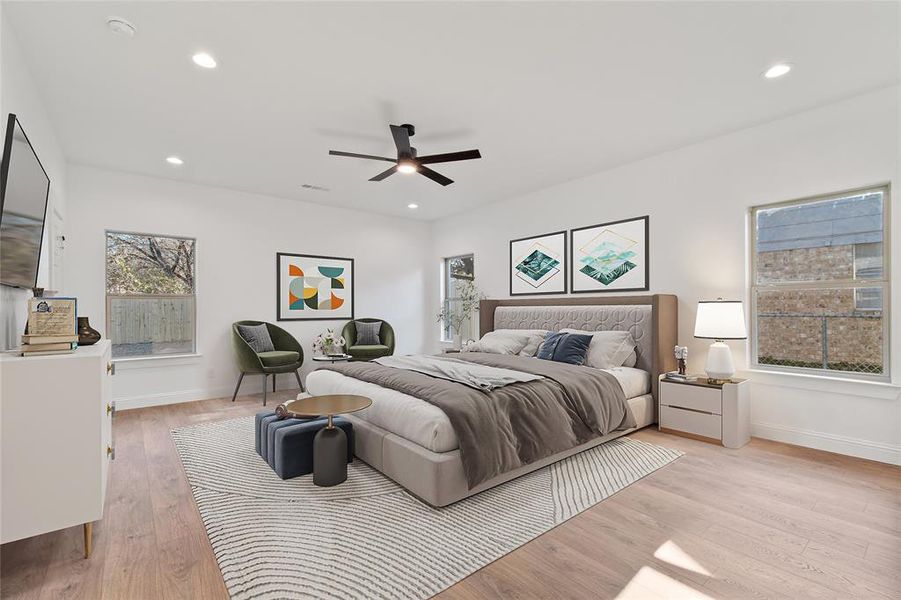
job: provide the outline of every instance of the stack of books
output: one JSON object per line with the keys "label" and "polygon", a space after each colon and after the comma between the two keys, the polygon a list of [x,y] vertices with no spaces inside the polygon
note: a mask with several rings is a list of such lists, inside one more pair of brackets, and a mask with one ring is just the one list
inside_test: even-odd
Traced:
{"label": "stack of books", "polygon": [[78,338],[77,335],[61,335],[57,336],[45,335],[32,335],[26,334],[22,336],[22,356],[40,356],[64,354],[72,353],[76,347]]}
{"label": "stack of books", "polygon": [[677,381],[685,381],[694,380],[696,377],[692,375],[684,374],[686,375],[681,374],[677,371],[672,371],[665,374],[665,379]]}

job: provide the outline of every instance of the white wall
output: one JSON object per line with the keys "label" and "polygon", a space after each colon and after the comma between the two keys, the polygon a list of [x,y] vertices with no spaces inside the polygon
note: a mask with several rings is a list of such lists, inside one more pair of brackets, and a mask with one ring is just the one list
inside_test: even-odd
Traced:
{"label": "white wall", "polygon": [[[690,370],[703,371],[707,342],[692,339],[696,301],[719,297],[747,299],[747,214],[750,206],[792,199],[890,181],[895,183],[892,218],[893,234],[901,237],[901,209],[899,205],[899,89],[891,88],[708,141],[436,222],[433,267],[442,257],[474,252],[478,285],[491,297],[508,297],[508,243],[510,239],[650,214],[650,291],[678,295],[680,343],[690,346]],[[897,386],[849,383],[799,376],[752,373],[752,427],[755,435],[888,461],[901,463],[901,389]],[[901,322],[901,254],[894,252],[892,274],[894,280],[892,342],[894,383],[901,383],[901,337],[897,323]],[[732,343],[737,365],[748,366],[746,344]],[[431,327],[431,348],[437,346],[437,327]],[[437,283],[433,283],[431,304],[437,306]]]}
{"label": "white wall", "polygon": [[[15,113],[51,180],[50,203],[47,218],[55,209],[64,219],[66,199],[66,160],[53,127],[44,108],[39,93],[24,61],[16,35],[0,9],[0,120],[0,131],[4,140],[8,113]],[[30,291],[0,286],[0,351],[17,346],[27,318],[26,300],[32,295]],[[50,280],[48,241],[52,235],[46,227],[38,278],[39,287],[52,287],[62,282]]]}
{"label": "white wall", "polygon": [[[243,319],[257,319],[276,323],[296,336],[307,352],[306,372],[310,367],[310,345],[315,335],[345,322],[315,321],[276,322],[276,253],[281,251],[355,258],[355,316],[384,318],[396,328],[398,353],[421,353],[428,318],[422,300],[428,277],[425,271],[429,251],[428,224],[302,202],[72,165],[69,172],[69,241],[67,251],[67,292],[79,298],[79,315],[88,316],[96,329],[104,332],[105,230],[109,229],[195,237],[197,241],[197,320],[199,357],[118,362],[113,392],[121,408],[231,395],[237,378],[230,342],[230,323]],[[259,378],[246,378],[241,391],[249,393],[261,390]],[[280,387],[297,387],[293,377],[285,374],[279,377]]]}

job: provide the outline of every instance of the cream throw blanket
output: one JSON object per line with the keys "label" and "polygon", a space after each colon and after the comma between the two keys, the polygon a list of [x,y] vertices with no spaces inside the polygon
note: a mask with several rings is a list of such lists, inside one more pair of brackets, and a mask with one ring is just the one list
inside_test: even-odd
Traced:
{"label": "cream throw blanket", "polygon": [[379,358],[372,361],[387,367],[414,371],[434,377],[456,382],[479,390],[490,391],[513,383],[535,381],[543,378],[543,376],[509,369],[477,364],[447,357],[424,355],[412,355],[408,356],[391,356]]}

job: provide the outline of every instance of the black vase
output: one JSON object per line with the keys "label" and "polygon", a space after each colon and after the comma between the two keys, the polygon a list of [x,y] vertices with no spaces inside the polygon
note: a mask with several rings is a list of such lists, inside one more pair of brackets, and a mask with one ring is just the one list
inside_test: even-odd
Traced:
{"label": "black vase", "polygon": [[97,343],[101,338],[101,334],[90,326],[88,317],[78,317],[77,322],[78,344],[81,346],[88,346]]}

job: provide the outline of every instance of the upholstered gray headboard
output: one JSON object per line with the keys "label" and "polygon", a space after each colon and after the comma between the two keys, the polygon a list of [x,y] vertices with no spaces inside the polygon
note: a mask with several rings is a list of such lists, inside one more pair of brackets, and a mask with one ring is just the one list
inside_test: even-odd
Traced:
{"label": "upholstered gray headboard", "polygon": [[650,372],[653,368],[652,359],[652,309],[650,305],[584,305],[580,306],[500,306],[495,309],[494,322],[494,329],[542,329],[556,331],[567,328],[589,331],[604,331],[608,330],[629,331],[635,340],[637,358],[636,367]]}
{"label": "upholstered gray headboard", "polygon": [[630,331],[637,342],[637,358],[636,367],[649,371],[652,376],[652,391],[656,399],[657,389],[657,376],[676,367],[673,349],[677,342],[677,298],[673,295],[656,294],[643,296],[595,297],[574,297],[539,299],[500,299],[483,300],[480,305],[480,335],[498,329],[537,329],[558,330],[565,328],[596,331],[603,330],[617,330]]}

